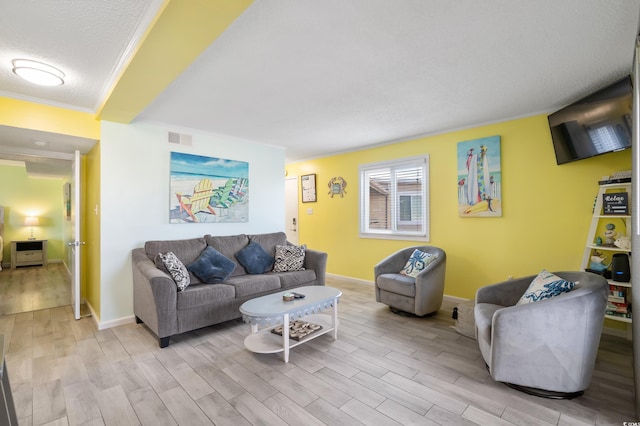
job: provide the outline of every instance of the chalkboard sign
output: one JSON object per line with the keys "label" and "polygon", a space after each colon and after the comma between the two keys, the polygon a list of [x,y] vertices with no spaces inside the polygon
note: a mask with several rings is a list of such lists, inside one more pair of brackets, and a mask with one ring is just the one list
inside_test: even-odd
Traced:
{"label": "chalkboard sign", "polygon": [[603,215],[629,215],[628,198],[628,193],[624,192],[618,192],[616,193],[607,193],[603,194]]}

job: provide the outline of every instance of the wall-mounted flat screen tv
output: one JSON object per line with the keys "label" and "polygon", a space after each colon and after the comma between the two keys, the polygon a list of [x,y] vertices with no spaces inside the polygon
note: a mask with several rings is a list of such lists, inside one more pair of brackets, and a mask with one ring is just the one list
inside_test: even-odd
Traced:
{"label": "wall-mounted flat screen tv", "polygon": [[613,84],[594,93],[548,116],[549,124],[558,165],[591,157],[602,154],[626,149],[631,147],[632,111],[632,91],[631,78],[627,76]]}

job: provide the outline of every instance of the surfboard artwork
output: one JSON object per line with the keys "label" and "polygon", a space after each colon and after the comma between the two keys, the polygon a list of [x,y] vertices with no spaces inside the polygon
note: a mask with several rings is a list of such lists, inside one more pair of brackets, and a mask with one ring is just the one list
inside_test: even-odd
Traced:
{"label": "surfboard artwork", "polygon": [[458,209],[460,217],[502,217],[502,209],[501,185],[502,181],[500,161],[500,135],[483,138],[458,143],[457,150],[458,184]]}

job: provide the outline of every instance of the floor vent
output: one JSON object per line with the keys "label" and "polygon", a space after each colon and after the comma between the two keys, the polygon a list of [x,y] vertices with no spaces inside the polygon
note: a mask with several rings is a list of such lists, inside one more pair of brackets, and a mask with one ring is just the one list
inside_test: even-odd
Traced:
{"label": "floor vent", "polygon": [[174,132],[168,132],[168,141],[170,144],[174,144],[188,146],[192,146],[192,136],[190,135],[181,134]]}

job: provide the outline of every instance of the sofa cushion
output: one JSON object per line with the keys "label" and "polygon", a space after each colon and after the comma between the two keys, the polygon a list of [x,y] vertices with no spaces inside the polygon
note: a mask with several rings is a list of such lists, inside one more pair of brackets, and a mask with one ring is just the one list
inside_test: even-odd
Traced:
{"label": "sofa cushion", "polygon": [[571,290],[575,287],[576,283],[564,279],[543,269],[534,279],[517,303],[517,305],[526,304],[550,298]]}
{"label": "sofa cushion", "polygon": [[230,277],[225,283],[235,287],[236,298],[238,298],[255,295],[261,295],[262,293],[271,292],[281,289],[280,280],[278,277],[272,274],[261,274],[259,275],[247,275]]}
{"label": "sofa cushion", "polygon": [[241,249],[235,256],[238,261],[246,270],[250,274],[261,274],[272,270],[274,262],[274,257],[266,252],[261,245],[254,241],[251,241],[248,245]]}
{"label": "sofa cushion", "polygon": [[401,274],[406,275],[411,277],[415,277],[422,271],[431,263],[436,259],[435,255],[431,253],[427,253],[422,251],[418,249],[415,249],[401,271],[399,271]]}
{"label": "sofa cushion", "polygon": [[315,270],[311,269],[308,269],[300,271],[282,272],[276,274],[279,278],[283,289],[301,285],[312,282],[317,278]]}
{"label": "sofa cushion", "polygon": [[235,262],[227,258],[211,246],[207,246],[196,260],[188,265],[186,268],[204,282],[210,284],[214,284],[222,282],[228,278],[237,266]]}
{"label": "sofa cushion", "polygon": [[306,269],[302,266],[304,265],[306,245],[299,246],[291,245],[276,245],[275,250],[275,259],[274,272],[300,271]]}
{"label": "sofa cushion", "polygon": [[[186,265],[198,258],[201,253],[206,247],[206,243],[204,238],[196,238],[192,239],[173,240],[157,241],[149,241],[144,244],[145,252],[150,260],[156,260],[156,255],[159,253],[173,252],[182,263]],[[160,266],[157,261],[156,262],[156,266]]]}
{"label": "sofa cushion", "polygon": [[185,291],[178,293],[176,306],[178,310],[192,308],[200,306],[204,306],[235,298],[235,289],[233,286],[225,284],[210,285],[204,284],[196,284],[188,287]]}
{"label": "sofa cushion", "polygon": [[185,290],[189,286],[190,282],[190,276],[188,271],[184,264],[181,262],[173,252],[170,251],[164,254],[162,253],[158,253],[158,258],[160,258],[165,268],[169,272],[176,284],[179,292]]}
{"label": "sofa cushion", "polygon": [[[244,234],[239,235],[225,236],[219,236],[205,235],[204,239],[206,244],[214,248],[226,257],[230,259],[234,259],[236,253],[246,246],[249,242],[248,236]],[[248,273],[242,265],[237,265],[237,266],[231,276],[244,275]]]}
{"label": "sofa cushion", "polygon": [[275,257],[275,249],[276,245],[287,245],[286,234],[283,232],[277,232],[275,233],[271,233],[252,235],[249,236],[250,240],[259,244],[270,255]]}
{"label": "sofa cushion", "polygon": [[378,276],[376,282],[378,287],[382,290],[398,294],[409,297],[415,297],[415,278],[397,273],[399,274],[382,274]]}

